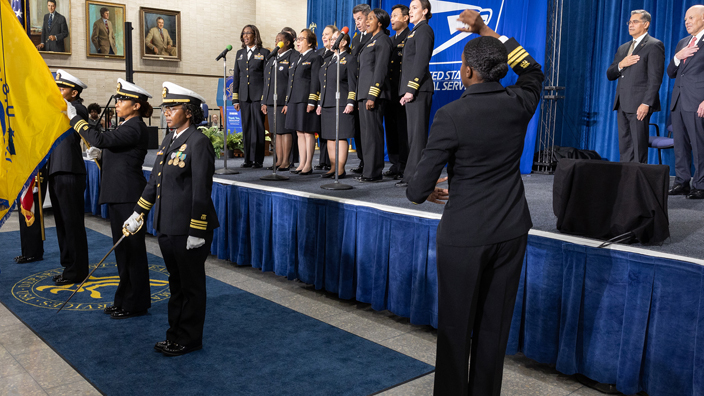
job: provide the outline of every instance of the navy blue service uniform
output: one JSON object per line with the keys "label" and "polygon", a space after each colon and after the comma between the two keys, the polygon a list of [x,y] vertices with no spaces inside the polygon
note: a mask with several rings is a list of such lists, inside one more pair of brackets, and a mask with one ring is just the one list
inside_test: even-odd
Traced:
{"label": "navy blue service uniform", "polygon": [[[123,224],[130,216],[144,189],[146,182],[142,169],[148,147],[149,137],[147,127],[140,117],[134,117],[126,121],[115,129],[100,133],[100,125],[92,125],[77,116],[71,120],[71,124],[91,146],[102,149],[101,170],[101,179],[99,203],[108,205],[113,240],[114,244],[123,236],[122,231]],[[151,307],[150,283],[145,238],[146,227],[142,227],[137,234],[124,239],[115,249],[115,253],[120,282],[115,293],[114,306],[128,312],[143,312]]]}
{"label": "navy blue service uniform", "polygon": [[401,33],[391,37],[393,49],[391,53],[388,79],[390,98],[389,102],[386,108],[385,121],[387,151],[389,160],[392,164],[388,172],[388,176],[395,175],[402,175],[404,172],[408,155],[408,138],[406,112],[405,107],[400,104],[400,99],[403,94],[399,92],[399,86],[401,78],[401,72],[403,53],[407,36],[409,35],[410,31],[407,27]]}
{"label": "navy blue service uniform", "polygon": [[[360,55],[359,66],[359,77],[357,99],[360,112],[360,122],[364,155],[364,164],[363,178],[381,179],[384,166],[384,139],[383,118],[385,105],[390,97],[387,81],[388,67],[392,49],[392,42],[388,35],[382,30],[371,38]],[[365,104],[368,99],[374,101],[374,106],[373,110],[367,110]]]}
{"label": "navy blue service uniform", "polygon": [[267,114],[269,118],[269,126],[272,131],[274,130],[274,75],[272,72],[276,65],[276,73],[277,79],[276,84],[277,104],[276,125],[276,135],[287,134],[293,134],[294,131],[286,128],[286,115],[281,112],[285,105],[286,93],[288,89],[289,69],[291,63],[297,61],[297,54],[294,50],[290,49],[283,54],[280,54],[269,60],[264,71],[265,79],[263,93],[261,100],[262,104],[267,106]]}
{"label": "navy blue service uniform", "polygon": [[[322,133],[319,136],[319,168],[325,167],[330,168],[330,163],[329,156],[327,150],[327,139],[323,138]],[[334,52],[323,47],[317,50],[316,53],[321,56],[322,62],[323,65],[330,60],[334,56]],[[322,125],[322,119],[321,122]]]}
{"label": "navy blue service uniform", "polygon": [[264,82],[264,72],[265,60],[270,52],[267,48],[258,47],[253,50],[251,56],[248,57],[248,48],[244,48],[237,51],[233,79],[232,104],[239,104],[242,123],[243,137],[244,164],[262,164],[264,159],[265,143],[264,115],[261,111],[261,100]]}
{"label": "navy blue service uniform", "polygon": [[320,131],[320,120],[315,112],[307,113],[307,105],[316,106],[319,100],[320,90],[319,72],[322,62],[321,56],[311,49],[304,55],[300,55],[297,61],[291,63],[289,73],[289,78],[286,103],[288,107],[286,121],[286,128],[301,132],[314,133]]}
{"label": "navy blue service uniform", "polygon": [[430,113],[434,88],[432,77],[429,70],[429,63],[432,56],[434,44],[434,32],[427,22],[423,20],[416,24],[406,40],[403,52],[402,72],[399,87],[399,95],[403,96],[406,93],[412,93],[414,97],[413,101],[406,103],[406,108],[409,152],[404,173],[403,182],[408,182],[415,171],[416,167],[427,142]]}
{"label": "navy blue service uniform", "polygon": [[[504,87],[498,82],[487,82],[470,85],[459,99],[441,108],[435,115],[427,146],[406,191],[408,199],[416,203],[424,202],[433,190],[446,163],[449,179],[449,198],[437,231],[438,317],[438,332],[435,389],[435,395],[500,395],[503,363],[527,240],[527,234],[532,225],[519,168],[527,127],[537,107],[544,77],[539,64],[513,38],[504,43],[508,53],[508,63],[519,76],[515,86]],[[471,359],[468,383],[468,362],[471,347]]]}
{"label": "navy blue service uniform", "polygon": [[[353,138],[355,133],[354,124],[354,117],[351,113],[347,114],[343,113],[346,105],[356,105],[356,74],[357,66],[355,57],[345,52],[340,55],[339,65],[340,71],[340,98],[338,111],[339,113],[339,139],[344,139]],[[337,86],[337,77],[338,57],[332,56],[321,68],[321,92],[319,105],[322,107],[321,112],[321,136],[326,140],[335,140],[336,124],[336,113],[335,109]]]}
{"label": "navy blue service uniform", "polygon": [[[372,37],[372,35],[367,33],[363,34],[359,32],[355,32],[355,33],[351,40],[350,46],[351,54],[357,59],[357,67],[356,78],[359,79],[359,63],[360,55],[363,50]],[[361,133],[361,124],[359,111],[354,111],[355,123],[355,135],[354,137],[357,156],[360,161],[359,165],[362,169],[364,166],[363,151]]]}

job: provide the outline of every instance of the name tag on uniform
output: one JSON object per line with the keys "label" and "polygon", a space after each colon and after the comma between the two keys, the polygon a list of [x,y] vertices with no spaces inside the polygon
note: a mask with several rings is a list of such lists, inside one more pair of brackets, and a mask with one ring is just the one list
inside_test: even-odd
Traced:
{"label": "name tag on uniform", "polygon": [[311,65],[311,62],[302,62],[302,65]]}
{"label": "name tag on uniform", "polygon": [[264,58],[265,57],[261,54],[255,54],[254,57],[254,59],[259,60],[263,60]]}

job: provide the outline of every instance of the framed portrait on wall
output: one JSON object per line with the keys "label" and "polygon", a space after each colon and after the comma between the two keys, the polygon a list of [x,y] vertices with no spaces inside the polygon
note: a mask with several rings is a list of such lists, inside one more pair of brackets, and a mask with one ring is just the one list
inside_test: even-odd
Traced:
{"label": "framed portrait on wall", "polygon": [[124,4],[120,4],[91,1],[86,1],[86,49],[88,57],[114,58],[121,59],[125,59],[125,50],[124,29],[126,10]]}
{"label": "framed portrait on wall", "polygon": [[141,40],[140,38],[141,55],[143,59],[147,59],[171,61],[181,61],[180,20],[180,11],[163,10],[159,9],[140,7],[140,24]]}
{"label": "framed portrait on wall", "polygon": [[27,27],[30,38],[40,52],[47,53],[70,55],[71,51],[70,17],[71,7],[70,0],[28,0],[29,14],[29,19]]}

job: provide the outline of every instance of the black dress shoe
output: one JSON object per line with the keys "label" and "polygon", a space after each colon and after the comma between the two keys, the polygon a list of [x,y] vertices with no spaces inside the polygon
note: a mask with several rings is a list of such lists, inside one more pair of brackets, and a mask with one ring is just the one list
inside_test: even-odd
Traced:
{"label": "black dress shoe", "polygon": [[19,256],[15,258],[15,261],[19,264],[29,263],[32,262],[44,260],[43,259],[42,257],[31,257]]}
{"label": "black dress shoe", "polygon": [[131,311],[120,310],[110,314],[111,319],[123,319],[140,316],[147,314],[147,310],[133,312]]}
{"label": "black dress shoe", "polygon": [[55,280],[55,284],[58,286],[78,283],[78,282],[66,279],[61,275],[60,277]]}
{"label": "black dress shoe", "polygon": [[285,166],[287,167],[280,166],[276,169],[279,171],[286,171],[290,170],[290,165]]}
{"label": "black dress shoe", "polygon": [[263,164],[259,163],[255,163],[251,166],[254,168],[262,168],[263,166]]}
{"label": "black dress shoe", "polygon": [[202,344],[191,346],[185,346],[175,343],[170,344],[172,345],[166,346],[162,349],[162,353],[166,356],[179,356],[198,350],[202,349]]}
{"label": "black dress shoe", "polygon": [[365,183],[379,182],[383,181],[383,176],[379,175],[381,176],[373,177],[361,177],[359,180],[360,182]]}
{"label": "black dress shoe", "polygon": [[685,197],[688,199],[704,199],[704,190],[700,189],[691,189],[691,192]]}
{"label": "black dress shoe", "polygon": [[327,171],[331,170],[331,166],[329,165],[325,165],[323,168],[323,170],[329,170]]}
{"label": "black dress shoe", "polygon": [[313,173],[313,169],[311,168],[310,170],[306,172],[301,171],[297,174],[302,175],[311,175]]}
{"label": "black dress shoe", "polygon": [[397,172],[391,170],[387,170],[387,171],[383,173],[383,176],[388,177],[395,177],[397,174]]}
{"label": "black dress shoe", "polygon": [[293,169],[295,170],[290,170],[290,173],[294,174],[298,174],[302,171],[301,170]]}
{"label": "black dress shoe", "polygon": [[403,173],[398,173],[394,176],[394,180],[402,180],[404,176]]}
{"label": "black dress shoe", "polygon": [[269,167],[264,168],[267,170],[272,170],[273,172],[274,168],[275,167],[271,166]]}
{"label": "black dress shoe", "polygon": [[107,307],[102,311],[106,314],[111,314],[115,312],[121,311],[121,308],[113,305]]}
{"label": "black dress shoe", "polygon": [[688,185],[684,184],[676,184],[668,191],[668,195],[688,195],[690,192],[690,188]]}
{"label": "black dress shoe", "polygon": [[54,282],[62,276],[61,274],[57,274],[57,275],[52,276],[52,281],[54,281]]}
{"label": "black dress shoe", "polygon": [[249,168],[253,166],[254,165],[250,162],[244,162],[244,163],[240,165],[243,168]]}
{"label": "black dress shoe", "polygon": [[315,170],[322,170],[324,169],[324,165],[317,165],[312,168]]}
{"label": "black dress shoe", "polygon": [[346,178],[347,175],[346,172],[342,172],[344,173],[338,175],[338,179],[342,179]]}
{"label": "black dress shoe", "polygon": [[395,183],[395,187],[404,188],[402,187],[407,187],[409,183],[402,181]]}
{"label": "black dress shoe", "polygon": [[154,349],[158,352],[163,352],[164,349],[168,347],[170,347],[174,344],[169,340],[164,340],[166,341],[162,341],[158,342],[154,345]]}
{"label": "black dress shoe", "polygon": [[360,166],[360,167],[355,168],[351,169],[351,173],[352,172],[356,174],[362,174],[364,168]]}
{"label": "black dress shoe", "polygon": [[324,173],[319,177],[324,178],[333,178],[335,173],[336,172],[327,172],[329,173]]}

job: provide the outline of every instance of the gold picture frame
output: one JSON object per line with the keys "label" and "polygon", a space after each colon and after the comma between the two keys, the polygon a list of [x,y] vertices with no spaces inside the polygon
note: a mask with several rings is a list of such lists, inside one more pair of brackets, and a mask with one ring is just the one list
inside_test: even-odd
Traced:
{"label": "gold picture frame", "polygon": [[144,7],[140,7],[140,51],[142,59],[156,60],[161,61],[181,61],[181,46],[180,11],[157,9]]}
{"label": "gold picture frame", "polygon": [[33,43],[42,54],[71,55],[71,0],[60,0],[52,1],[55,7],[51,29],[48,29],[49,12],[48,5],[50,1],[44,0],[27,0],[27,5],[29,9],[29,19],[26,23],[27,32]]}
{"label": "gold picture frame", "polygon": [[[125,59],[125,37],[124,26],[126,19],[126,6],[122,4],[110,3],[94,1],[86,1],[86,52],[88,57],[108,58],[119,59]],[[104,11],[107,11],[107,19],[104,18]]]}

